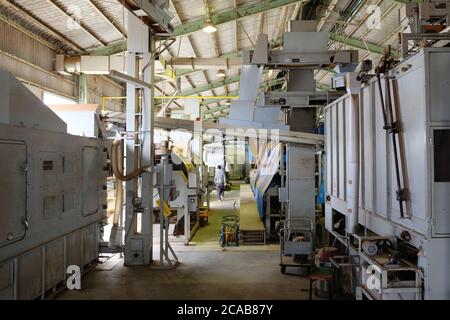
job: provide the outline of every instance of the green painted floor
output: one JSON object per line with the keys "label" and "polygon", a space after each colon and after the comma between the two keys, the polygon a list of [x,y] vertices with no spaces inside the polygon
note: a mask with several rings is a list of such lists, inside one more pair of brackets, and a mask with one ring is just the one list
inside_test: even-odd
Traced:
{"label": "green painted floor", "polygon": [[154,270],[147,267],[124,267],[122,258],[116,257],[86,275],[82,281],[83,291],[66,291],[59,295],[57,299],[175,299],[179,300],[194,299],[307,299],[308,280],[294,275],[284,275],[280,273],[279,260],[279,246],[275,244],[263,246],[259,245],[234,247],[223,250],[219,244],[219,237],[221,222],[224,215],[237,213],[239,208],[239,186],[235,184],[230,192],[226,192],[224,202],[215,202],[215,193],[212,194],[210,222],[206,227],[199,229],[190,246],[186,247],[182,243],[182,239],[172,239],[172,243],[180,262],[174,270]]}

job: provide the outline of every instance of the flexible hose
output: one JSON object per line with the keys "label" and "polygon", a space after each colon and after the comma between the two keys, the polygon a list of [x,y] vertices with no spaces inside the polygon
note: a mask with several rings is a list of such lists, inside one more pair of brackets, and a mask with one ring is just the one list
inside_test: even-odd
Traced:
{"label": "flexible hose", "polygon": [[115,140],[112,146],[112,166],[113,172],[116,178],[121,181],[127,181],[135,179],[148,169],[150,167],[144,167],[138,168],[126,175],[122,172],[124,171],[123,166],[123,157],[121,153],[122,145],[122,140]]}
{"label": "flexible hose", "polygon": [[122,181],[127,181],[135,179],[149,168],[149,166],[145,167],[138,168],[132,172],[124,176],[123,160],[122,151],[122,140],[115,140],[112,145],[111,156],[111,162],[114,175],[117,180],[116,190],[115,211],[114,210],[113,224],[110,237],[110,245],[112,248],[115,244],[116,236],[119,223],[120,216],[122,212],[124,196],[124,192],[123,188]]}

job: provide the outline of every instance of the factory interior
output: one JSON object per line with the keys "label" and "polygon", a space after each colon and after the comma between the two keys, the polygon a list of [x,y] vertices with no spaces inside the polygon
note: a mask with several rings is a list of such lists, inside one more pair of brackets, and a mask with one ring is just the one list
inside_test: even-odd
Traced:
{"label": "factory interior", "polygon": [[343,300],[450,300],[450,74],[450,0],[0,0],[0,300]]}

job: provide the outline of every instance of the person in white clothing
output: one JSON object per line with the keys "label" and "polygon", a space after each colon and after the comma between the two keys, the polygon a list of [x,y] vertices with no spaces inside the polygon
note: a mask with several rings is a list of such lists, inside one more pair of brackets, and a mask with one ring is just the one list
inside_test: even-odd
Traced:
{"label": "person in white clothing", "polygon": [[217,193],[217,197],[218,201],[222,201],[224,197],[224,193],[225,189],[226,181],[225,173],[221,166],[218,166],[215,173],[214,181],[216,188]]}

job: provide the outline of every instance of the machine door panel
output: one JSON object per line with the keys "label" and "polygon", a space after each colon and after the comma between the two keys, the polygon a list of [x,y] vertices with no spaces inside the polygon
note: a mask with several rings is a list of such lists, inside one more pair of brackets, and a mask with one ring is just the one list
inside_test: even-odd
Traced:
{"label": "machine door panel", "polygon": [[98,210],[99,193],[98,190],[98,151],[96,147],[84,147],[82,155],[83,177],[82,202],[83,200],[82,212],[83,216],[85,216],[96,213]]}
{"label": "machine door panel", "polygon": [[26,222],[27,186],[27,176],[26,172],[27,156],[27,147],[23,142],[15,141],[0,140],[0,247],[19,240],[25,236],[26,231],[25,220]]}

